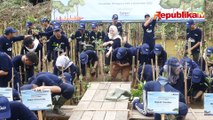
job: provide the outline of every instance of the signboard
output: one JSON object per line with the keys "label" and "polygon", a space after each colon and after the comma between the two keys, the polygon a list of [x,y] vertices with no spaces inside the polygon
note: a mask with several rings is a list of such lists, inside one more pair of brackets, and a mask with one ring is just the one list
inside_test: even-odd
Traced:
{"label": "signboard", "polygon": [[0,96],[2,96],[7,97],[9,101],[13,101],[13,99],[12,88],[0,88]]}
{"label": "signboard", "polygon": [[204,96],[204,115],[213,116],[213,93],[205,93]]}
{"label": "signboard", "polygon": [[184,22],[190,18],[196,20],[194,21],[203,22],[204,20],[204,9],[205,5],[204,0],[52,0],[52,20],[63,21],[61,22],[72,21],[84,21],[88,22],[95,21],[108,22],[112,20],[112,14],[118,14],[120,21],[131,22],[141,22],[145,20],[144,15],[149,13],[152,18],[157,17],[160,21],[158,22]]}
{"label": "signboard", "polygon": [[179,93],[177,92],[148,92],[148,100],[147,111],[152,113],[167,114],[178,114],[179,112]]}
{"label": "signboard", "polygon": [[50,90],[37,91],[31,90],[23,90],[22,92],[21,90],[22,99],[22,103],[26,106],[31,110],[39,111],[40,110],[47,110],[52,109],[52,101],[51,94]]}

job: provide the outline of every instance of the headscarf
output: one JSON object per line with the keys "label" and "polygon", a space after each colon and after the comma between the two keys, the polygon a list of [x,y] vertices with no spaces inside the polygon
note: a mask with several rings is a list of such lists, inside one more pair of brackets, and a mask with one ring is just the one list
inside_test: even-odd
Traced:
{"label": "headscarf", "polygon": [[33,42],[34,43],[34,47],[31,49],[27,47],[24,47],[30,52],[35,52],[35,51],[37,48],[39,44],[39,40],[35,38]]}

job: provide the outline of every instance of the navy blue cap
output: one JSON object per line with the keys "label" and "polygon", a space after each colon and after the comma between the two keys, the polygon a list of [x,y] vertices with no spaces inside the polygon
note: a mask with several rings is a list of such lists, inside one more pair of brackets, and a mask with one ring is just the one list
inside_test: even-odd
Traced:
{"label": "navy blue cap", "polygon": [[85,23],[80,23],[79,29],[85,29]]}
{"label": "navy blue cap", "polygon": [[4,32],[6,35],[10,33],[16,33],[17,32],[14,28],[10,27],[7,27]]}
{"label": "navy blue cap", "polygon": [[118,50],[116,56],[117,59],[123,59],[121,58],[125,57],[127,50],[127,48],[123,47],[122,47],[118,48]]}
{"label": "navy blue cap", "polygon": [[199,83],[200,82],[203,75],[203,73],[201,69],[197,68],[195,68],[192,72],[192,82],[195,83]]}
{"label": "navy blue cap", "polygon": [[0,119],[6,119],[11,117],[11,112],[9,100],[5,97],[4,96],[0,96]]}
{"label": "navy blue cap", "polygon": [[194,24],[194,20],[191,19],[187,21],[186,24],[187,29],[189,29],[191,26],[192,25]]}
{"label": "navy blue cap", "polygon": [[68,73],[65,72],[64,75],[66,82],[67,83],[72,84],[72,76]]}
{"label": "navy blue cap", "polygon": [[143,43],[139,49],[141,55],[142,54],[148,55],[150,51],[149,48],[150,48],[148,44],[147,43],[144,43],[144,45]]}
{"label": "navy blue cap", "polygon": [[95,22],[91,24],[93,30],[94,29],[97,27],[97,22],[96,24]]}
{"label": "navy blue cap", "polygon": [[80,60],[82,64],[87,64],[88,62],[88,55],[84,52],[83,51],[80,55]]}
{"label": "navy blue cap", "polygon": [[180,67],[181,66],[178,59],[174,57],[171,57],[167,60],[166,65],[173,67]]}
{"label": "navy blue cap", "polygon": [[52,26],[57,25],[61,25],[61,23],[53,20],[53,21],[50,22],[50,25],[54,25]]}
{"label": "navy blue cap", "polygon": [[26,27],[30,27],[34,24],[33,23],[29,21],[30,22],[26,22]]}
{"label": "navy blue cap", "polygon": [[206,55],[209,57],[212,53],[213,55],[213,47],[208,47],[206,50]]}
{"label": "navy blue cap", "polygon": [[180,62],[182,65],[182,66],[186,67],[186,64],[188,68],[191,68],[192,64],[192,60],[188,57],[185,57],[181,59]]}
{"label": "navy blue cap", "polygon": [[154,54],[159,55],[160,55],[163,50],[163,47],[159,44],[155,44],[154,50]]}
{"label": "navy blue cap", "polygon": [[145,14],[144,18],[149,17],[151,16],[149,14]]}
{"label": "navy blue cap", "polygon": [[116,14],[115,13],[112,17],[113,20],[118,20],[118,15]]}
{"label": "navy blue cap", "polygon": [[55,24],[53,28],[53,30],[54,32],[59,31],[61,30],[61,26],[59,24]]}
{"label": "navy blue cap", "polygon": [[49,19],[47,18],[41,18],[40,22],[42,23],[45,22],[49,22]]}

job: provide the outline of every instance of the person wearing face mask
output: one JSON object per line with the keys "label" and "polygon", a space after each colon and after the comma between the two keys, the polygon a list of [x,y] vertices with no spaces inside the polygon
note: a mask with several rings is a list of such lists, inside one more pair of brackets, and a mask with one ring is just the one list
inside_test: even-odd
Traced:
{"label": "person wearing face mask", "polygon": [[58,24],[57,23],[54,27],[53,31],[54,35],[50,37],[50,40],[48,44],[48,50],[47,57],[48,61],[51,61],[53,58],[53,61],[54,59],[53,64],[55,64],[55,62],[59,54],[60,55],[62,53],[66,53],[67,55],[71,55],[69,54],[70,50],[70,45],[68,39],[65,35],[61,34],[61,26]]}
{"label": "person wearing face mask", "polygon": [[110,31],[110,29],[109,29],[111,25],[112,25],[116,26],[118,30],[118,33],[121,37],[123,32],[122,25],[119,21],[118,23],[118,15],[116,14],[115,13],[112,17],[112,22],[109,26],[107,30],[107,33],[111,32]]}
{"label": "person wearing face mask", "polygon": [[144,30],[143,39],[143,43],[147,43],[150,47],[150,51],[152,51],[154,49],[155,41],[155,36],[154,29],[156,24],[156,20],[153,20],[153,18],[151,18],[149,14],[146,14],[145,17],[145,22],[142,26],[143,30]]}
{"label": "person wearing face mask", "polygon": [[162,69],[160,71],[159,75],[167,74],[169,82],[170,85],[171,83],[171,86],[179,91],[183,94],[184,94],[184,75],[183,73],[181,64],[180,64],[178,59],[174,57],[170,57],[166,62]]}
{"label": "person wearing face mask", "polygon": [[[35,67],[38,63],[38,55],[37,57],[36,53],[32,52],[30,52],[24,55],[15,56],[12,60],[13,68],[14,66],[14,71],[16,71],[20,73],[22,71],[23,74],[22,77],[23,80],[22,81],[23,83],[28,81],[28,78],[32,77],[34,74],[34,65]],[[25,71],[24,69],[26,66],[26,73],[23,72]],[[20,68],[21,66],[21,70]],[[26,77],[25,75],[26,74]]]}
{"label": "person wearing face mask", "polygon": [[169,82],[168,78],[165,77],[167,76],[159,76],[157,80],[155,81],[150,81],[145,84],[143,90],[143,103],[140,103],[140,101],[137,97],[132,101],[133,109],[135,109],[142,114],[146,116],[152,116],[154,114],[154,120],[161,120],[161,118],[160,114],[155,114],[151,112],[147,110],[147,105],[148,101],[147,97],[147,93],[151,91],[161,91],[162,89],[162,87],[164,87],[164,91],[167,92],[178,92],[179,94],[179,112],[176,116],[175,114],[176,120],[184,120],[188,112],[188,108],[185,101],[184,96],[182,93],[171,86],[171,84],[169,84]]}
{"label": "person wearing face mask", "polygon": [[64,55],[61,55],[57,58],[56,63],[54,67],[54,74],[59,76],[60,75],[63,73],[61,72],[66,73],[64,72],[69,73],[72,77],[72,81],[74,80],[76,76],[78,77],[80,75],[79,70],[79,68],[75,65],[74,64],[72,61],[70,61],[69,57]]}

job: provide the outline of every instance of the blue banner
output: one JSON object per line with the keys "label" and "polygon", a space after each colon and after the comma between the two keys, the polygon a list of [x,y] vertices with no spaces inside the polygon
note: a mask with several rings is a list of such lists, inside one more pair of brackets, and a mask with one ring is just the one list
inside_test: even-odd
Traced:
{"label": "blue banner", "polygon": [[9,101],[13,101],[13,99],[12,88],[0,88],[0,96],[2,96],[7,97]]}
{"label": "blue banner", "polygon": [[213,93],[205,93],[204,96],[204,115],[211,116],[213,116]]}

